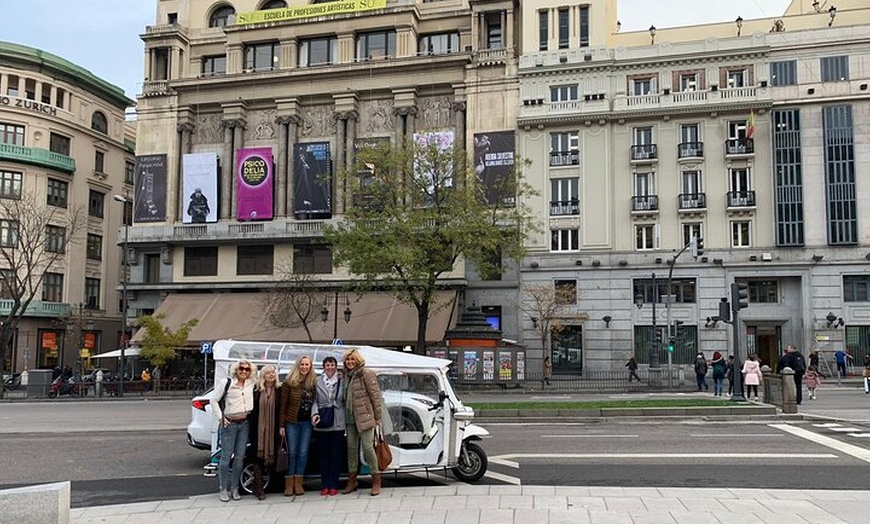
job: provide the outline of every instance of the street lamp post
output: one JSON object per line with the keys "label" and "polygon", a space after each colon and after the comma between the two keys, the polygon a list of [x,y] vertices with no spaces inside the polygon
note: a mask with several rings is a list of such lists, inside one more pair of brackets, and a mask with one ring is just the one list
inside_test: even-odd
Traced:
{"label": "street lamp post", "polygon": [[129,223],[127,215],[127,205],[132,203],[128,197],[120,195],[114,195],[113,199],[118,202],[122,203],[122,218],[124,225],[123,256],[124,276],[122,282],[122,343],[120,349],[120,369],[118,396],[123,396],[124,388],[124,378],[126,370],[126,365],[125,352],[129,339],[127,336],[128,332],[127,326],[128,308],[128,300],[127,287],[129,271],[128,248],[128,241]]}
{"label": "street lamp post", "polygon": [[[652,350],[650,356],[650,368],[660,368],[659,349],[659,335],[657,323],[656,304],[658,297],[656,274],[652,272],[652,287],[653,291],[652,304],[652,321],[653,333]],[[638,309],[641,309],[644,303],[645,299],[643,292],[635,296],[635,304]]]}
{"label": "street lamp post", "polygon": [[[335,314],[333,317],[333,344],[338,340],[338,307],[339,293],[337,290],[334,294],[334,310]],[[349,298],[346,297],[346,306],[343,313],[346,324],[350,321],[352,313],[350,306]],[[327,322],[329,315],[329,310],[325,302],[321,309],[321,318],[323,322]]]}

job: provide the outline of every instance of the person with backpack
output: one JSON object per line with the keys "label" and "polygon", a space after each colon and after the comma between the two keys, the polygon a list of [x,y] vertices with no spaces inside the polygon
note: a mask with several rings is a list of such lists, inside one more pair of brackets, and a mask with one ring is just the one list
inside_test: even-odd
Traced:
{"label": "person with backpack", "polygon": [[803,356],[793,345],[789,345],[786,349],[786,353],[778,360],[778,371],[780,374],[785,367],[791,368],[794,372],[793,378],[796,388],[796,404],[800,406],[802,399],[803,377],[806,371],[806,362]]}
{"label": "person with backpack", "polygon": [[698,353],[694,365],[694,369],[696,376],[698,391],[707,390],[708,386],[705,378],[708,370],[708,365],[703,353]]}
{"label": "person with backpack", "polygon": [[214,416],[220,423],[220,437],[222,450],[219,469],[220,498],[221,502],[228,502],[230,497],[234,500],[240,500],[239,488],[249,435],[249,417],[254,408],[254,394],[256,368],[249,360],[241,359],[231,367],[230,375],[225,384],[216,385],[210,404]]}
{"label": "person with backpack", "polygon": [[722,396],[724,388],[724,382],[727,371],[727,364],[720,352],[716,351],[713,355],[713,359],[711,363],[713,371],[714,392],[714,396]]}

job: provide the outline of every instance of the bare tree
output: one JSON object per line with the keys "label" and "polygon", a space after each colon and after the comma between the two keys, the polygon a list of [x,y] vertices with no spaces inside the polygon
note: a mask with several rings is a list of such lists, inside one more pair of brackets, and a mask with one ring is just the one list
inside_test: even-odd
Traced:
{"label": "bare tree", "polygon": [[262,297],[262,305],[266,320],[269,324],[275,327],[292,329],[302,327],[305,331],[310,343],[314,341],[310,329],[310,323],[320,318],[319,313],[326,296],[319,286],[319,282],[311,273],[294,273],[291,265],[287,264],[277,269],[281,280]]}
{"label": "bare tree", "polygon": [[[558,286],[551,283],[541,283],[524,286],[522,290],[523,302],[518,306],[527,319],[532,322],[534,331],[538,335],[545,357],[549,346],[548,342],[552,336],[563,331],[567,325],[566,321],[568,317],[562,312],[565,306],[576,303],[577,295],[576,288],[567,286]],[[586,318],[583,313],[580,318]]]}
{"label": "bare tree", "polygon": [[[86,223],[81,208],[64,209],[47,205],[32,194],[24,194],[19,198],[0,198],[0,284],[6,313],[0,316],[0,376],[4,375],[6,357],[13,336],[32,301],[41,292],[45,273],[55,268],[59,272],[63,272],[63,265],[68,247],[76,242],[79,233]],[[0,381],[0,399],[4,394],[2,381]]]}

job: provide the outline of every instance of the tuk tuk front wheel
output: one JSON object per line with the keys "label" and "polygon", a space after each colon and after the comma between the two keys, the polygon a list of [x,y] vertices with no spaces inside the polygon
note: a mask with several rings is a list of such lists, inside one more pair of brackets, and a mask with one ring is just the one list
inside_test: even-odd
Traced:
{"label": "tuk tuk front wheel", "polygon": [[486,471],[488,466],[488,460],[485,451],[477,444],[472,442],[468,442],[464,444],[465,452],[460,453],[458,459],[458,465],[451,470],[454,476],[458,479],[465,482],[474,482],[482,478]]}

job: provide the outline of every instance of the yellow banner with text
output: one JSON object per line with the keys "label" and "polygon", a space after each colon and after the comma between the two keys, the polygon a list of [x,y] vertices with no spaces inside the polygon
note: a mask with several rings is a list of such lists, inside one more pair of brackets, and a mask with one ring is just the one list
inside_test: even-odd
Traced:
{"label": "yellow banner with text", "polygon": [[339,0],[339,1],[284,8],[238,13],[236,21],[236,25],[244,25],[268,22],[273,22],[327,15],[359,12],[382,8],[386,8],[387,0]]}

